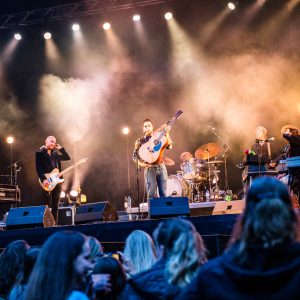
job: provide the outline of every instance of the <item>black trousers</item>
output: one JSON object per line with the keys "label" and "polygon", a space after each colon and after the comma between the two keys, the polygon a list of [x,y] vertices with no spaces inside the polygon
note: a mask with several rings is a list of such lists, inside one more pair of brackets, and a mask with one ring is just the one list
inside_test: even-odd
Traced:
{"label": "black trousers", "polygon": [[63,185],[59,184],[50,192],[48,192],[43,189],[42,190],[42,195],[43,203],[47,205],[51,208],[51,211],[54,219],[57,225],[58,213],[58,208],[62,186]]}

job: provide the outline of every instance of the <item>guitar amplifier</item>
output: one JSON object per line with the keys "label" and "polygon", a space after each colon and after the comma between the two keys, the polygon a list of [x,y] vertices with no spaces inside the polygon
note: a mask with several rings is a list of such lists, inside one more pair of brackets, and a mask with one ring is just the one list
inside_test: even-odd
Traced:
{"label": "guitar amplifier", "polygon": [[0,204],[1,202],[6,203],[12,203],[21,202],[21,193],[19,188],[14,186],[3,185],[5,186],[0,186]]}

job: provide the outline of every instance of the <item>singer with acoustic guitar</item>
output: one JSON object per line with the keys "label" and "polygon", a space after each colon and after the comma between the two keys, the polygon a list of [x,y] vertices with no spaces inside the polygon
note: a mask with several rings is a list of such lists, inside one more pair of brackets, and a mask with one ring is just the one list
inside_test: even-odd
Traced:
{"label": "singer with acoustic guitar", "polygon": [[158,187],[159,197],[166,197],[168,176],[166,167],[162,157],[165,149],[171,149],[173,144],[169,134],[171,127],[174,122],[182,113],[182,111],[178,111],[172,119],[166,124],[165,124],[155,131],[151,120],[146,118],[143,122],[143,137],[139,138],[135,143],[135,147],[133,155],[133,159],[138,165],[140,167],[144,168],[144,174],[147,196],[148,199],[156,196],[156,192]]}
{"label": "singer with acoustic guitar", "polygon": [[[48,136],[45,141],[45,145],[40,148],[36,153],[35,157],[36,167],[36,171],[38,175],[41,186],[43,203],[47,205],[51,208],[52,214],[56,223],[57,223],[58,210],[58,206],[60,198],[61,188],[62,190],[61,184],[56,184],[54,188],[50,190],[48,188],[51,184],[51,178],[46,174],[50,174],[55,170],[61,171],[61,161],[65,161],[70,160],[70,156],[63,147],[56,143],[56,138],[53,136]],[[63,180],[59,181],[62,182]]]}

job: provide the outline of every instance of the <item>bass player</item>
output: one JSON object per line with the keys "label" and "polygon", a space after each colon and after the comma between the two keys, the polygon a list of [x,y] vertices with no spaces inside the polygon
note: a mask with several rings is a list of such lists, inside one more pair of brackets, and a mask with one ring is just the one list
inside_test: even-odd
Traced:
{"label": "bass player", "polygon": [[143,122],[143,137],[139,138],[135,143],[135,147],[133,155],[133,159],[138,165],[140,167],[144,168],[144,174],[147,196],[148,199],[156,196],[157,187],[158,187],[159,197],[166,197],[167,185],[167,181],[168,177],[167,170],[162,158],[162,154],[158,157],[157,161],[151,163],[144,161],[141,157],[139,153],[141,146],[149,142],[152,136],[156,133],[163,131],[165,132],[164,136],[166,141],[164,147],[163,145],[162,150],[167,149],[171,149],[173,144],[169,134],[171,127],[165,124],[155,131],[151,120],[146,118]]}
{"label": "bass player", "polygon": [[[70,156],[63,147],[56,143],[56,138],[53,136],[48,136],[45,141],[45,145],[40,148],[36,153],[35,157],[36,167],[36,171],[41,183],[45,187],[49,186],[49,182],[44,174],[51,173],[52,169],[57,169],[61,172],[61,161],[65,161],[70,160]],[[42,199],[44,204],[48,205],[51,209],[52,214],[56,223],[57,223],[58,211],[58,205],[60,198],[61,188],[61,184],[57,184],[52,191],[46,191],[42,186]]]}

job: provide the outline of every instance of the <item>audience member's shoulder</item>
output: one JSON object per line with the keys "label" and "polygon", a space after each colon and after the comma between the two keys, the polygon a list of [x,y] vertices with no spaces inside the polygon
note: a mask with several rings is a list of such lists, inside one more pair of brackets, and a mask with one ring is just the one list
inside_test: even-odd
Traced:
{"label": "audience member's shoulder", "polygon": [[70,296],[69,296],[67,300],[89,300],[89,298],[83,293],[79,291],[73,291]]}

